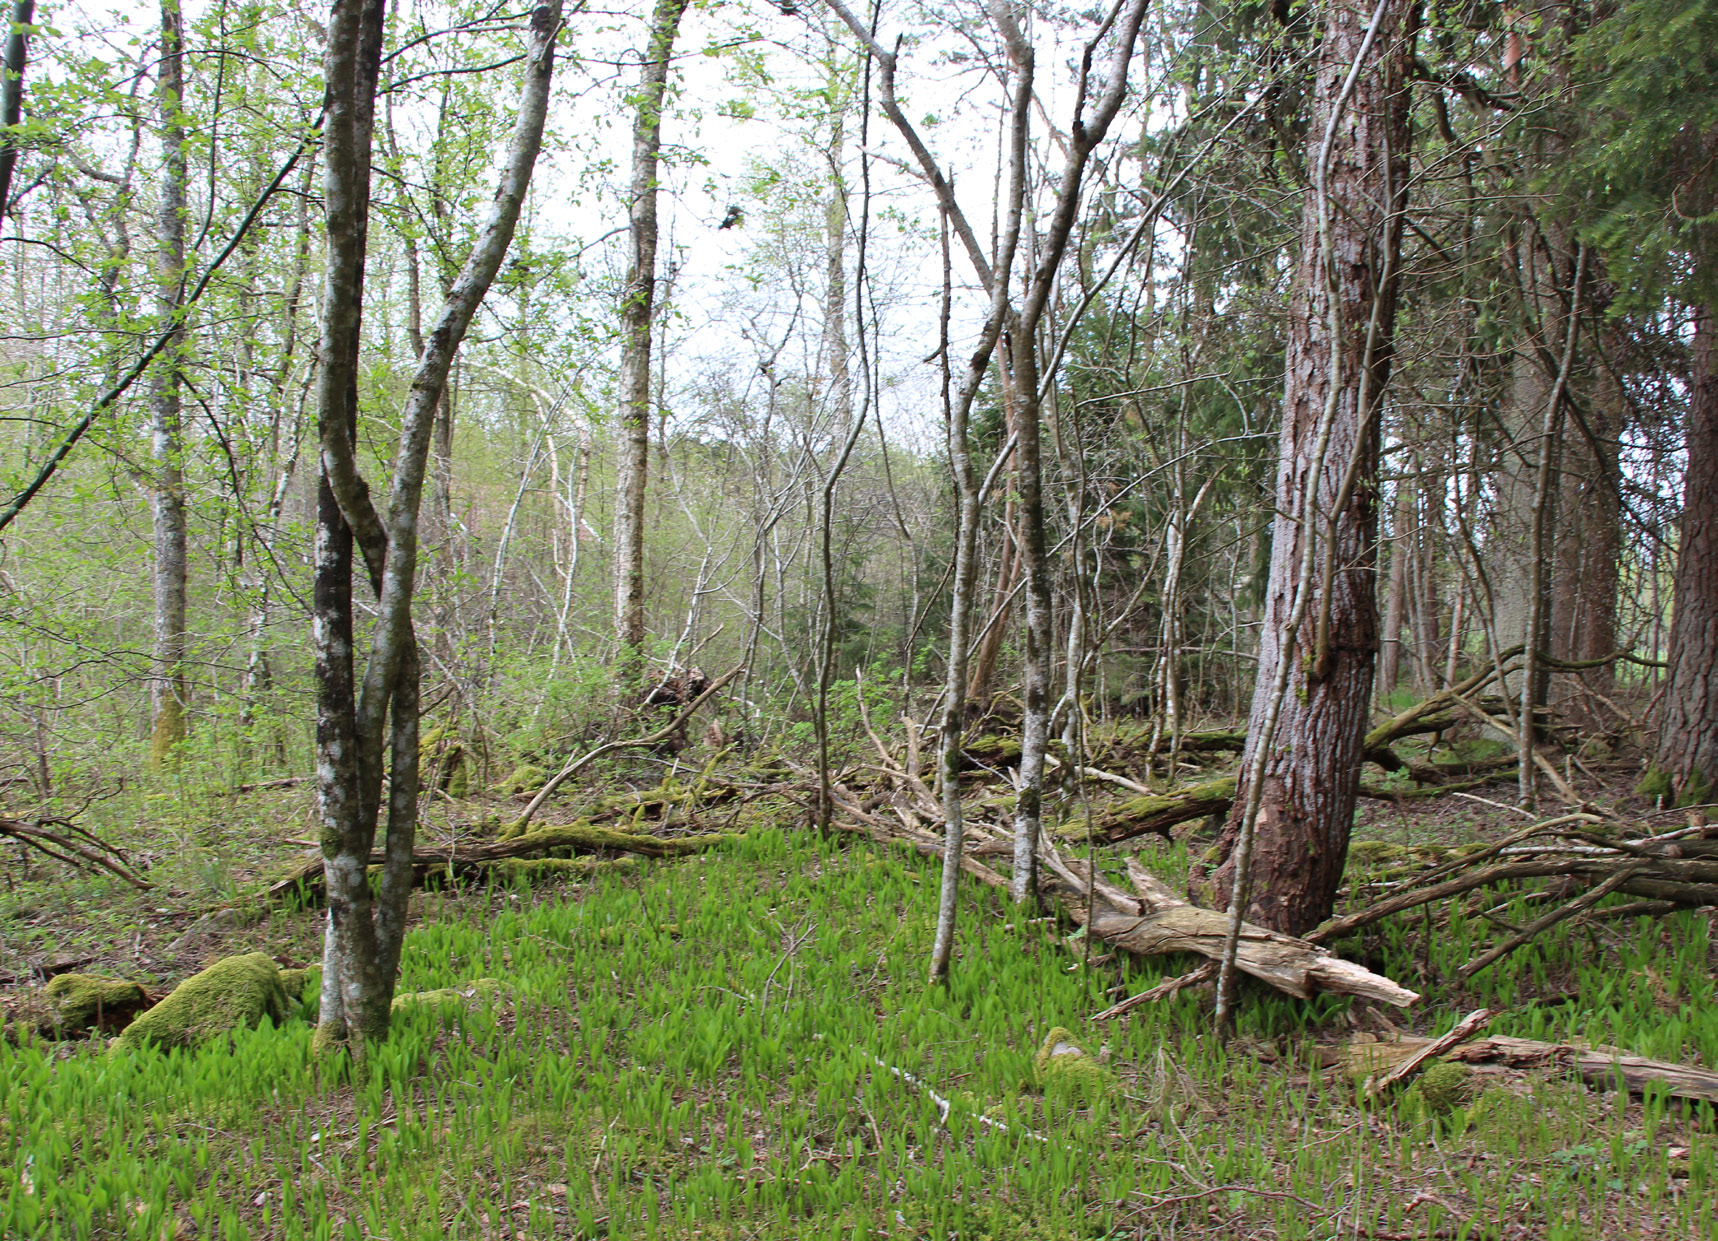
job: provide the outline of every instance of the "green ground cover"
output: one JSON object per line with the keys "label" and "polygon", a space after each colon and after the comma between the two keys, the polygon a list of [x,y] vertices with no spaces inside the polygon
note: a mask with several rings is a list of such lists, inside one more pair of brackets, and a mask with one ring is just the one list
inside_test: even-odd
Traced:
{"label": "green ground cover", "polygon": [[[1632,1101],[1553,1076],[1474,1078],[1445,1112],[1416,1101],[1363,1109],[1347,1076],[1317,1069],[1317,1043],[1348,1027],[1347,1002],[1247,994],[1240,1038],[1227,1046],[1210,1035],[1206,1000],[1193,993],[1100,1026],[1088,1021],[1118,984],[1135,991],[1182,963],[1087,963],[1053,922],[1017,920],[993,893],[970,890],[952,985],[927,991],[922,976],[935,905],[935,868],[872,846],[762,830],[716,853],[539,888],[497,886],[427,896],[406,945],[401,990],[422,992],[495,977],[500,993],[404,1008],[362,1081],[310,1055],[312,985],[294,1016],[187,1050],[109,1050],[103,1042],[0,1044],[0,1235],[78,1238],[642,1237],[777,1238],[1485,1237],[1718,1237],[1718,1169],[1711,1117],[1655,1097]],[[1502,1010],[1492,1032],[1613,1043],[1640,1054],[1718,1065],[1709,920],[1685,914],[1552,934],[1488,972],[1468,995],[1428,994],[1421,1020],[1446,1029],[1470,999]],[[1407,986],[1450,975],[1485,932],[1459,921],[1427,942],[1411,917],[1390,922],[1366,950]],[[1104,1066],[1105,1089],[1041,1092],[1033,1060],[1051,1029],[1062,1026]],[[1154,856],[1168,874],[1185,865],[1178,849]]]}

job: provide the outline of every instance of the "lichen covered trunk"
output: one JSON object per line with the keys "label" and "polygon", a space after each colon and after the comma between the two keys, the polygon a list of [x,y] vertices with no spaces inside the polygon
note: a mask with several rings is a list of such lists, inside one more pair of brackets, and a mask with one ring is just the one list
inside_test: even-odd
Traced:
{"label": "lichen covered trunk", "polygon": [[619,381],[619,421],[624,437],[618,463],[614,574],[614,624],[623,678],[635,682],[641,679],[644,637],[644,521],[649,462],[650,398],[652,331],[655,308],[658,235],[658,187],[662,115],[673,43],[689,0],[658,0],[652,19],[636,102],[633,126],[628,270],[621,304],[622,350]]}

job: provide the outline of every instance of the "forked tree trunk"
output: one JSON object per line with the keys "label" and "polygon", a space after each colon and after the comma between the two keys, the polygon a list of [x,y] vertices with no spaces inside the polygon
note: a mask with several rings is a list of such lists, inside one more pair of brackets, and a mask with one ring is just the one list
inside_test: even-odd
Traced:
{"label": "forked tree trunk", "polygon": [[1301,251],[1291,304],[1276,502],[1277,518],[1248,740],[1233,812],[1221,843],[1232,853],[1216,874],[1219,895],[1231,892],[1247,812],[1253,812],[1250,871],[1241,885],[1246,919],[1293,935],[1327,918],[1343,871],[1357,792],[1378,638],[1375,573],[1378,410],[1390,368],[1399,245],[1406,192],[1409,94],[1406,79],[1413,44],[1412,8],[1405,0],[1335,0],[1327,11],[1307,165],[1322,169],[1323,194],[1309,194],[1303,212]]}
{"label": "forked tree trunk", "polygon": [[1675,584],[1674,613],[1668,651],[1670,670],[1656,762],[1672,793],[1687,805],[1718,800],[1718,670],[1718,324],[1712,304],[1697,307],[1689,390],[1685,487]]}
{"label": "forked tree trunk", "polygon": [[633,683],[642,677],[642,650],[645,638],[644,597],[644,520],[649,461],[650,401],[652,328],[655,306],[658,224],[657,203],[662,109],[668,77],[670,55],[688,0],[658,0],[651,21],[641,79],[635,98],[631,184],[629,201],[630,252],[621,312],[623,338],[620,377],[619,423],[625,438],[619,456],[614,564],[614,621],[622,678]]}
{"label": "forked tree trunk", "polygon": [[183,26],[178,0],[162,0],[158,89],[163,154],[157,261],[157,308],[162,325],[177,328],[152,375],[151,422],[153,459],[154,613],[150,764],[161,765],[184,737],[188,689],[185,670],[188,556],[181,418],[181,378],[185,341],[180,317],[185,267],[186,141],[183,119]]}
{"label": "forked tree trunk", "polygon": [[[317,542],[314,628],[318,687],[318,787],[328,911],[317,1047],[346,1043],[360,1059],[367,1044],[386,1037],[411,885],[419,786],[419,656],[412,621],[420,508],[436,416],[452,360],[510,245],[541,141],[561,12],[560,0],[550,0],[531,12],[523,97],[491,213],[425,342],[403,411],[385,512],[378,513],[357,467],[353,427],[373,109],[382,32],[383,0],[336,0],[328,31],[325,187],[329,248],[324,290],[323,357],[318,393],[322,471]],[[351,584],[354,542],[378,601],[361,688],[354,677]],[[380,892],[373,896],[368,869],[377,831],[384,769],[391,783]]]}

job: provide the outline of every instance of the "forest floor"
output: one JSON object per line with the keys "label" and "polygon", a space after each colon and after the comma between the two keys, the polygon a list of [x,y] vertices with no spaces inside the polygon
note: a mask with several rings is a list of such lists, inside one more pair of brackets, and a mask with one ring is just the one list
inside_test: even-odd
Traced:
{"label": "forest floor", "polygon": [[[219,956],[258,950],[295,967],[318,958],[319,911],[267,905],[256,893],[301,856],[313,831],[307,787],[232,793],[181,783],[109,801],[85,815],[148,871],[149,891],[7,852],[0,902],[0,992],[12,1034],[0,1047],[0,1235],[84,1237],[460,1237],[955,1238],[1718,1238],[1718,1143],[1711,1106],[1590,1089],[1568,1073],[1479,1067],[1444,1111],[1403,1097],[1368,1104],[1328,1052],[1357,1038],[1445,1031],[1474,1006],[1494,1010],[1490,1033],[1614,1046],[1635,1054],[1718,1068],[1718,918],[1711,909],[1629,920],[1567,922],[1464,985],[1455,970],[1498,933],[1481,918],[1398,916],[1344,950],[1424,997],[1388,1015],[1340,996],[1301,1002],[1249,984],[1234,1040],[1213,1036],[1208,987],[1097,1024],[1100,1009],[1188,968],[1183,959],[1112,959],[1052,918],[1021,919],[990,889],[967,887],[951,984],[935,991],[923,983],[938,888],[935,862],[851,836],[818,838],[795,807],[758,801],[737,815],[735,840],[706,854],[604,870],[581,881],[483,882],[415,895],[400,988],[413,992],[495,978],[499,990],[463,1006],[403,1010],[363,1080],[309,1054],[314,987],[293,1020],[175,1052],[109,1052],[100,1039],[58,1041],[40,1032],[43,978],[67,969],[139,980],[157,994]],[[1496,839],[1522,822],[1502,783],[1473,796],[1362,804],[1355,839],[1442,845]],[[1094,1054],[1103,1071],[1087,1092],[1041,1091],[1033,1058],[1055,1028]],[[1151,836],[1119,846],[1177,885],[1210,838],[1204,829],[1173,844]],[[426,836],[503,821],[514,802],[437,802]],[[1516,926],[1532,917],[1520,889],[1492,918]],[[570,819],[581,795],[572,789],[553,817]]]}

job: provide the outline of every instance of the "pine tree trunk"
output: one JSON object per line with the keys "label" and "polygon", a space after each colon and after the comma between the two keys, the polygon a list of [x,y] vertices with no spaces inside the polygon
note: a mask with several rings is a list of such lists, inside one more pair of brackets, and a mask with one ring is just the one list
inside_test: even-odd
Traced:
{"label": "pine tree trunk", "polygon": [[644,521],[649,459],[651,352],[655,304],[658,233],[657,199],[662,110],[673,43],[689,0],[658,0],[651,20],[645,60],[635,106],[630,200],[630,255],[621,311],[623,338],[620,377],[619,422],[625,437],[619,456],[614,569],[614,624],[622,678],[635,682],[642,674],[642,650],[645,638],[644,595]]}
{"label": "pine tree trunk", "polygon": [[1691,805],[1714,800],[1718,779],[1718,312],[1708,304],[1698,307],[1690,373],[1685,486],[1675,584],[1674,613],[1668,648],[1670,670],[1656,764],[1681,802]]}
{"label": "pine tree trunk", "polygon": [[[185,343],[181,324],[178,335],[169,343],[152,375],[151,420],[153,458],[154,614],[150,760],[154,766],[165,761],[185,735],[188,688],[185,674],[188,554],[181,418],[181,380]],[[163,325],[173,325],[180,319],[185,267],[186,139],[182,116],[183,80],[183,29],[178,0],[163,0],[158,85],[163,155],[157,265],[157,307]]]}
{"label": "pine tree trunk", "polygon": [[[1298,523],[1279,516],[1273,539],[1255,693],[1241,780],[1223,843],[1232,851],[1239,840],[1258,750],[1275,702],[1275,736],[1264,758],[1252,848],[1247,920],[1296,935],[1328,918],[1345,863],[1368,719],[1378,632],[1375,580],[1377,517],[1378,406],[1389,374],[1409,137],[1406,71],[1411,62],[1413,9],[1401,0],[1380,7],[1378,29],[1363,58],[1372,4],[1337,0],[1330,8],[1321,49],[1308,166],[1327,164],[1327,205],[1308,195],[1290,314],[1276,512],[1304,515]],[[1358,61],[1349,105],[1332,126],[1331,109]],[[1230,891],[1236,859],[1233,853],[1215,875],[1219,893]],[[1310,569],[1303,623],[1296,624],[1294,601]],[[1328,416],[1329,444],[1318,462],[1318,433]],[[1316,461],[1317,506],[1305,510]],[[1308,538],[1329,555],[1308,556]],[[1315,635],[1329,633],[1322,651]]]}

